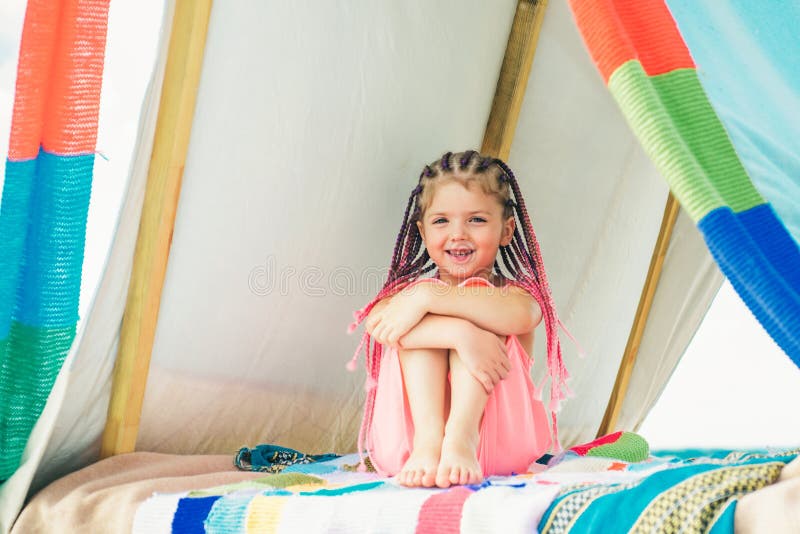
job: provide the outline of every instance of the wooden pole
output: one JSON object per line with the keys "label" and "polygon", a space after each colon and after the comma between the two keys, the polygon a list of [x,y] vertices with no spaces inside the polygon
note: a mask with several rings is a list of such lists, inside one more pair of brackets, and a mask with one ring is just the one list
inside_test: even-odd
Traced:
{"label": "wooden pole", "polygon": [[101,457],[134,451],[135,447],[164,279],[166,270],[194,112],[212,0],[176,0],[164,80],[161,95],[154,142],[148,172],[146,188],[125,311],[123,318],[106,425],[102,440]]}
{"label": "wooden pole", "polygon": [[632,327],[615,382],[605,413],[597,434],[598,438],[616,430],[616,425],[627,390],[654,297],[661,274],[665,258],[680,207],[674,196],[670,193],[667,200],[659,234],[652,256],[648,272]]}
{"label": "wooden pole", "polygon": [[547,0],[520,0],[517,6],[493,102],[482,145],[481,152],[504,160],[508,159],[532,64],[547,3]]}

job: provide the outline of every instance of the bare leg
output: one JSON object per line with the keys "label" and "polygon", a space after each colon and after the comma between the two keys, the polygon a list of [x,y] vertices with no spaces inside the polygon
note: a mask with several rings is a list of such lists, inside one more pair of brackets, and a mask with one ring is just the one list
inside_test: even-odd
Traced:
{"label": "bare leg", "polygon": [[777,482],[743,497],[737,505],[734,518],[735,534],[743,534],[766,532],[773,534],[787,534],[800,532],[800,457],[798,457],[784,467]]}
{"label": "bare leg", "polygon": [[483,387],[468,371],[454,349],[449,352],[451,395],[451,406],[442,443],[441,458],[436,476],[436,486],[447,487],[454,484],[471,484],[480,483],[483,477],[477,457],[477,448],[479,440],[479,428],[488,397]]}
{"label": "bare leg", "polygon": [[779,477],[778,481],[783,481],[788,480],[792,478],[800,478],[800,456],[798,456],[793,460],[784,466]]}
{"label": "bare leg", "polygon": [[445,406],[448,362],[446,349],[411,349],[399,351],[404,384],[415,429],[412,453],[397,476],[398,483],[409,487],[421,486],[430,487],[434,485],[441,452],[446,412]]}

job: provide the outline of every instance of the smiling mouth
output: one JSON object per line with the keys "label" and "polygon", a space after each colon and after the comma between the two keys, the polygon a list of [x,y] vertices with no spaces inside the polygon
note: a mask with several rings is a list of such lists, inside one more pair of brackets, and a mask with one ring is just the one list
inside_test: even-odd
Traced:
{"label": "smiling mouth", "polygon": [[459,260],[463,260],[470,257],[474,251],[470,250],[462,250],[460,251],[445,251],[449,256],[455,259]]}

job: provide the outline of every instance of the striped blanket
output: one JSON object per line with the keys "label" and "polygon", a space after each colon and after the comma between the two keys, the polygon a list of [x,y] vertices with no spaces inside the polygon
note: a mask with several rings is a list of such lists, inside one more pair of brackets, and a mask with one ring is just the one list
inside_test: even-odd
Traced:
{"label": "striped blanket", "polygon": [[225,486],[172,494],[154,494],[138,507],[133,524],[134,533],[206,532],[211,533],[294,532],[537,532],[661,532],[679,524],[691,532],[731,532],[736,497],[775,481],[782,467],[799,451],[754,453],[713,453],[695,458],[690,454],[654,456],[644,462],[630,463],[604,458],[576,457],[548,469],[535,463],[530,472],[509,477],[491,477],[480,485],[438,489],[406,489],[374,473],[356,471],[357,456],[351,455],[324,462],[290,466],[280,473]]}

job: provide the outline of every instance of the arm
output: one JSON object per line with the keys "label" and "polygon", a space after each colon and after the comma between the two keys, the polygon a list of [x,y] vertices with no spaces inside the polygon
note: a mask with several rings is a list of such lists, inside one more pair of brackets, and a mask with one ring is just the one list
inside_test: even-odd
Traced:
{"label": "arm", "polygon": [[479,328],[467,320],[453,317],[428,314],[398,341],[399,349],[453,349],[469,371],[484,388],[488,395],[496,384],[507,376],[510,369],[510,362],[507,355],[505,341],[492,332]]}
{"label": "arm", "polygon": [[[384,316],[394,296],[383,300],[376,304],[367,319],[367,331],[380,343],[400,349],[454,349],[469,371],[483,386],[487,393],[491,393],[492,389],[499,381],[507,376],[510,366],[506,351],[505,341],[493,332],[480,328],[468,320],[456,317],[428,314],[424,312],[419,302],[409,299],[400,298],[409,308],[411,318],[422,312],[422,319],[412,319],[408,328],[398,328],[394,322]],[[415,293],[419,297],[422,293]]]}
{"label": "arm", "polygon": [[541,311],[535,300],[523,289],[511,285],[503,288],[470,286],[466,287],[426,284],[418,284],[380,301],[369,314],[366,326],[368,332],[383,343],[393,346],[428,314],[439,315],[465,319],[481,329],[503,336],[531,333],[542,319]]}
{"label": "arm", "polygon": [[463,319],[431,314],[427,314],[422,320],[407,333],[398,340],[398,345],[403,349],[434,348],[458,350],[473,333],[472,330],[476,328],[472,323]]}
{"label": "arm", "polygon": [[427,288],[429,293],[426,302],[426,311],[433,314],[462,318],[471,322],[480,328],[491,331],[498,335],[518,335],[532,332],[541,321],[542,313],[538,304],[524,289],[514,286],[502,288],[479,286],[462,287],[437,285]]}

